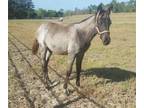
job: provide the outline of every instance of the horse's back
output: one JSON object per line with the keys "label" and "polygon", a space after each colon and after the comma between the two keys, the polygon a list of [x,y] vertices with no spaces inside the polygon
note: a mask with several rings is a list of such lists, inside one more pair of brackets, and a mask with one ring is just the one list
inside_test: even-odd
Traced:
{"label": "horse's back", "polygon": [[65,25],[52,22],[49,22],[46,24],[41,25],[39,31],[38,31],[40,35],[39,34],[41,41],[43,37],[43,43],[53,52],[57,54],[66,54],[70,52],[75,48],[76,49],[80,47],[77,44],[77,39],[78,37],[76,33],[76,29],[72,26],[65,26]]}

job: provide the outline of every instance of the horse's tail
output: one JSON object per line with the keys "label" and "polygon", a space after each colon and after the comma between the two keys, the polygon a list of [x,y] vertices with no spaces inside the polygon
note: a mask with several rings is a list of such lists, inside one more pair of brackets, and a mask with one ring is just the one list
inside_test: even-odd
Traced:
{"label": "horse's tail", "polygon": [[37,54],[39,46],[39,44],[36,38],[33,43],[32,50],[32,52],[35,56]]}

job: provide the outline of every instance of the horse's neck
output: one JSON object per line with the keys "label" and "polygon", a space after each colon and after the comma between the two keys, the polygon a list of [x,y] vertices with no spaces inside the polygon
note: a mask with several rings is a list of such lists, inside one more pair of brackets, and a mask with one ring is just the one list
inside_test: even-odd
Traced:
{"label": "horse's neck", "polygon": [[[85,30],[84,29],[86,30],[89,30],[92,25],[93,25],[94,20],[94,16],[92,16],[86,20],[76,24],[74,25],[79,29]],[[88,28],[88,27],[89,27],[89,28]],[[87,29],[86,29],[86,28],[87,28]]]}
{"label": "horse's neck", "polygon": [[84,34],[83,36],[87,42],[90,42],[92,40],[96,33],[96,31],[94,27],[95,26],[94,17],[93,15],[92,17],[91,17],[85,21],[80,23],[76,25],[79,30],[83,32],[84,32],[85,36]]}

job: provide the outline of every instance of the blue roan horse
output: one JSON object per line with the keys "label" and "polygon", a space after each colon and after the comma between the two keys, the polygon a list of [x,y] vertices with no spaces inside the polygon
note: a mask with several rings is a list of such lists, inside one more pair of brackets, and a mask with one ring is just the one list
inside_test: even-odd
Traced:
{"label": "blue roan horse", "polygon": [[77,23],[75,23],[65,26],[65,25],[52,22],[48,22],[47,24],[43,24],[38,28],[36,37],[34,41],[32,50],[33,54],[36,54],[38,50],[39,47],[40,49],[40,50],[42,61],[42,66],[44,74],[44,78],[46,83],[51,84],[49,83],[50,81],[48,75],[48,70],[47,66],[50,58],[52,54],[57,54],[61,55],[64,54],[68,55],[68,63],[66,77],[64,85],[64,89],[66,90],[66,93],[68,93],[67,86],[71,72],[72,72],[72,68],[75,58],[76,60],[76,73],[77,71],[76,84],[78,86],[80,86],[80,78],[81,66],[84,54],[89,47],[92,40],[96,35],[97,34],[99,34],[102,41],[104,45],[108,45],[109,44],[111,39],[109,29],[111,24],[110,15],[112,7],[110,7],[106,9],[99,8],[95,14]]}

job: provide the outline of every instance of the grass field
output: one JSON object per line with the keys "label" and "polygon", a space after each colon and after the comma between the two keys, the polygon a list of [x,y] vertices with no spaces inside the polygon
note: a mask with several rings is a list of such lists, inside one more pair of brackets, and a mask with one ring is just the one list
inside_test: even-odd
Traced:
{"label": "grass field", "polygon": [[[102,105],[107,108],[135,108],[135,93],[136,89],[135,84],[135,47],[136,35],[135,37],[136,32],[135,23],[135,13],[112,13],[111,17],[112,21],[112,25],[110,29],[111,37],[111,44],[107,46],[103,46],[102,42],[97,35],[92,42],[90,49],[87,52],[84,58],[82,67],[83,71],[81,77],[81,87],[80,91],[86,95],[86,96],[91,97],[98,103]],[[9,32],[15,36],[19,39],[26,45],[31,48],[35,36],[35,32],[41,23],[45,23],[49,20],[9,20]],[[27,108],[27,102],[23,102],[26,100],[20,100],[14,96],[18,96],[19,98],[25,94],[18,92],[24,87],[19,86],[18,82],[21,82],[19,78],[15,76],[15,71],[9,60],[9,106],[12,108],[20,108],[21,103],[25,104],[25,108]],[[26,90],[28,89],[29,91],[34,90],[38,90],[30,87],[26,84],[32,84],[33,80],[29,80],[29,78],[34,76],[31,69],[27,68],[27,65],[24,65],[18,56],[13,45],[9,41],[9,52],[12,57],[14,62],[16,62],[16,66],[19,70],[21,76],[25,76],[23,78],[23,82],[26,86]],[[65,72],[67,63],[67,56],[63,56],[53,55],[50,61],[49,65],[56,69],[60,74],[65,76]],[[79,21],[90,15],[78,15],[64,18],[64,23],[67,24]],[[32,65],[33,65],[34,69],[40,71],[38,74],[41,75],[40,65],[37,65],[38,61],[35,60],[35,57],[27,53],[27,51],[24,51],[26,57],[30,60]],[[87,103],[83,100],[79,99],[80,100],[64,105],[68,107],[73,107],[79,104],[81,105],[78,107],[87,107],[91,108],[92,105],[87,106],[83,103]],[[33,94],[29,93],[27,96],[36,98],[36,102],[34,102],[34,106],[37,108],[40,103],[41,105],[41,98]],[[22,50],[21,46],[17,44],[16,45],[17,41],[15,41],[16,46]],[[58,98],[64,93],[60,92],[59,91]],[[73,77],[71,81],[75,85],[75,81]],[[50,73],[53,78],[53,73],[50,69]],[[61,100],[63,105],[64,99],[63,98],[59,100]],[[71,76],[75,76],[75,72],[73,72]],[[9,34],[9,40],[12,38]],[[41,96],[41,92],[38,92],[40,96]],[[35,86],[39,86],[37,83]],[[22,91],[26,91],[23,88]],[[50,108],[54,106],[54,103]],[[75,71],[75,68],[72,69]],[[45,106],[41,106],[42,108]],[[44,91],[46,90],[41,90]],[[85,106],[80,106],[83,105]]]}

